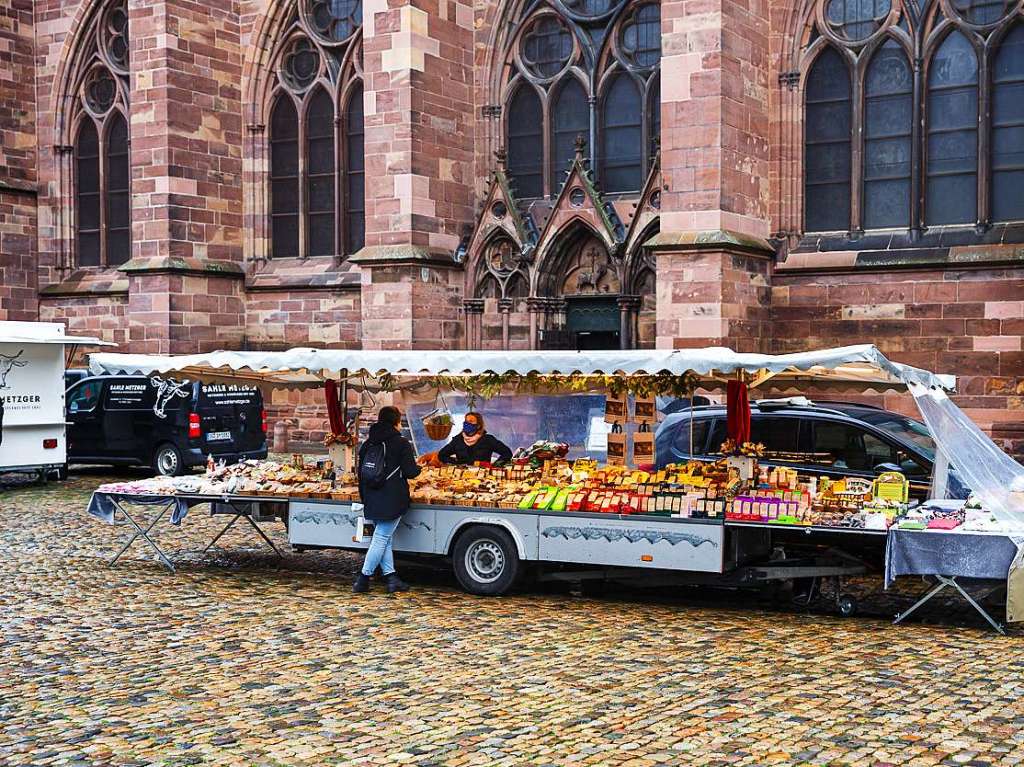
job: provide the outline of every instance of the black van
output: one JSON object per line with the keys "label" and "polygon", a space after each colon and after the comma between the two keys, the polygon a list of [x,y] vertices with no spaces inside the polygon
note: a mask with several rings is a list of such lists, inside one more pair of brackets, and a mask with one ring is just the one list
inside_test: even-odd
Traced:
{"label": "black van", "polygon": [[69,387],[66,396],[68,463],[92,463],[118,465],[149,465],[159,475],[178,475],[190,467],[206,464],[208,454],[229,462],[267,456],[266,415],[260,391],[255,387],[182,381],[171,378],[114,375],[85,378]]}

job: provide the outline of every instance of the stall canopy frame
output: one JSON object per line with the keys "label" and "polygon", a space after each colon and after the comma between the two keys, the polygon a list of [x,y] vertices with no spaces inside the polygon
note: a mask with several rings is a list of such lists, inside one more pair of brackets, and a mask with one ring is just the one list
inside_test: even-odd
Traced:
{"label": "stall canopy frame", "polygon": [[469,378],[488,375],[508,376],[575,377],[691,376],[698,388],[718,389],[733,377],[742,376],[751,387],[764,386],[784,390],[808,387],[868,391],[905,390],[910,383],[929,389],[955,390],[955,378],[890,361],[874,345],[858,345],[803,353],[776,355],[741,353],[722,347],[687,350],[642,350],[570,352],[539,351],[503,352],[477,351],[403,351],[295,349],[279,352],[245,352],[221,351],[204,354],[173,356],[97,353],[90,355],[90,370],[95,374],[183,375],[200,380],[252,384],[268,389],[322,388],[327,380],[347,379],[353,388],[359,388],[364,378],[378,379],[385,374],[398,382],[438,378]]}

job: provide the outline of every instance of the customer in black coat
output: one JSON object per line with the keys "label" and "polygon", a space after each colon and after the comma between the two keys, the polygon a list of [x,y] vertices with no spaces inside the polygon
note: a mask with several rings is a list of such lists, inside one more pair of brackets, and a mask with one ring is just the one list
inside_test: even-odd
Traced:
{"label": "customer in black coat", "polygon": [[464,419],[462,433],[458,434],[438,452],[438,457],[443,463],[467,465],[480,462],[500,464],[508,462],[513,455],[509,447],[492,435],[486,432],[483,418],[478,412],[468,412]]}
{"label": "customer in black coat", "polygon": [[[369,591],[369,578],[380,566],[389,593],[408,590],[408,586],[396,575],[391,540],[404,514],[410,506],[409,480],[419,475],[422,469],[417,465],[411,443],[401,435],[401,412],[395,407],[384,407],[379,412],[377,422],[371,426],[368,437],[359,450],[359,487],[365,518],[375,522],[373,536],[360,574],[353,585],[353,592],[362,593]],[[362,471],[368,452],[380,446],[384,448],[383,482],[375,487],[365,479]]]}

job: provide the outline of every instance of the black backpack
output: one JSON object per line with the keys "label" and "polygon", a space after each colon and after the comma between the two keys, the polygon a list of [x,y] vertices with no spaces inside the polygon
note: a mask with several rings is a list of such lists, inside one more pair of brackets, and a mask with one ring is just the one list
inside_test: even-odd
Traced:
{"label": "black backpack", "polygon": [[400,467],[396,467],[390,474],[386,473],[386,442],[368,442],[365,447],[359,467],[359,479],[367,486],[373,489],[381,489],[385,483],[399,472]]}

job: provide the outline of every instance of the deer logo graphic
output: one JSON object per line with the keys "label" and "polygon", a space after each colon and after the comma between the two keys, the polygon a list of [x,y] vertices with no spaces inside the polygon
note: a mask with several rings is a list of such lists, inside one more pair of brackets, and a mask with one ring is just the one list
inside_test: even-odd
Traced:
{"label": "deer logo graphic", "polygon": [[190,383],[187,381],[179,382],[172,379],[162,379],[158,377],[154,377],[150,379],[152,387],[157,389],[156,401],[153,412],[158,417],[162,419],[166,418],[166,408],[173,398],[184,398],[189,396]]}
{"label": "deer logo graphic", "polygon": [[25,350],[20,350],[16,355],[12,356],[0,354],[0,389],[4,389],[9,388],[7,382],[8,375],[14,367],[24,367],[28,365],[28,361],[20,358]]}

